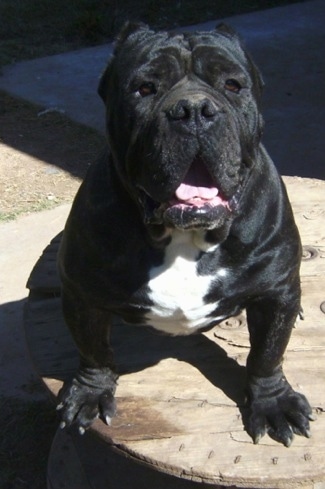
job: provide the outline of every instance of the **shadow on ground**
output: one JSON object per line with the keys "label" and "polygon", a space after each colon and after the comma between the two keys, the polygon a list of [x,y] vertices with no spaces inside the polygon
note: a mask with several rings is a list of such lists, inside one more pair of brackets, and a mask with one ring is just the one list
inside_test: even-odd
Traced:
{"label": "shadow on ground", "polygon": [[82,179],[90,163],[95,159],[105,143],[105,137],[95,130],[72,121],[63,114],[57,111],[45,110],[41,107],[10,95],[0,90],[1,142],[7,146],[40,160],[45,164],[54,165],[75,177]]}
{"label": "shadow on ground", "polygon": [[25,301],[21,300],[0,305],[1,326],[0,363],[1,370],[0,379],[0,434],[0,489],[44,489],[46,485],[46,474],[47,460],[52,442],[58,423],[54,405],[44,391],[44,387],[35,376],[26,376],[25,371],[29,369],[24,346],[25,340],[24,332],[20,326],[20,319]]}

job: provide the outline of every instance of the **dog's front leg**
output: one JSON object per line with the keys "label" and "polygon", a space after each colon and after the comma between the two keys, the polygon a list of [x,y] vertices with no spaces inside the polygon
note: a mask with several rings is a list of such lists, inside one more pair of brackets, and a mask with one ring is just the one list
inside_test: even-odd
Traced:
{"label": "dog's front leg", "polygon": [[276,299],[265,298],[255,302],[247,307],[247,318],[250,335],[251,349],[247,363],[248,382],[247,387],[249,414],[247,430],[256,444],[267,431],[272,438],[290,447],[294,433],[308,437],[310,436],[309,420],[313,419],[311,408],[305,396],[294,391],[283,374],[282,365],[283,356],[290,337],[291,331],[299,311],[299,294],[294,294],[289,297],[283,297]]}
{"label": "dog's front leg", "polygon": [[101,417],[108,425],[116,411],[114,396],[116,387],[117,375],[114,371],[113,360],[109,342],[109,337],[111,317],[109,313],[86,304],[77,297],[64,289],[62,300],[64,315],[80,354],[80,363],[78,371],[71,381],[65,383],[59,394],[59,403],[58,408],[61,412],[61,427],[77,424],[80,434],[84,432],[96,418]]}

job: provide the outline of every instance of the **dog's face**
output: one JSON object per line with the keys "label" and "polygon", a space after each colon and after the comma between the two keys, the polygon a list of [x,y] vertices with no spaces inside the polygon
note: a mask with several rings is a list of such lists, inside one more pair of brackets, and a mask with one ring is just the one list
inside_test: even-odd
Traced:
{"label": "dog's face", "polygon": [[216,31],[191,34],[173,35],[163,32],[153,32],[148,27],[128,25],[121,34],[112,59],[101,80],[99,91],[107,106],[107,123],[109,144],[119,177],[141,211],[146,224],[185,229],[200,228],[209,230],[226,228],[234,217],[244,186],[255,160],[255,152],[260,140],[262,122],[258,107],[262,85],[261,79],[254,65],[242,48],[237,36],[222,26]]}

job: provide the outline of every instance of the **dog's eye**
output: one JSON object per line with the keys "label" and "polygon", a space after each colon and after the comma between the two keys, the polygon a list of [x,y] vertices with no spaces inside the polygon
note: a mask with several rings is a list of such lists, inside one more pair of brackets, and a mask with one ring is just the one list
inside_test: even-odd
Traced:
{"label": "dog's eye", "polygon": [[240,84],[237,80],[233,79],[227,79],[225,83],[225,89],[231,92],[238,94],[242,88]]}
{"label": "dog's eye", "polygon": [[156,86],[151,82],[148,82],[144,83],[139,87],[137,91],[140,95],[141,97],[145,97],[154,94],[158,93],[157,92]]}

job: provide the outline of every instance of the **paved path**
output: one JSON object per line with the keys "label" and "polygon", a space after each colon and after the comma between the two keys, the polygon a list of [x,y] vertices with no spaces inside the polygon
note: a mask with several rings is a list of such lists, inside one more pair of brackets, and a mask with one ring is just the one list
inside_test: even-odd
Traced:
{"label": "paved path", "polygon": [[44,249],[55,235],[62,230],[70,207],[69,205],[64,205],[50,211],[46,211],[19,218],[14,221],[0,225],[0,329],[1,333],[0,352],[0,390],[1,396],[33,400],[35,393],[32,388],[34,376],[26,346],[22,323],[24,303],[27,295],[26,283],[33,267]]}

